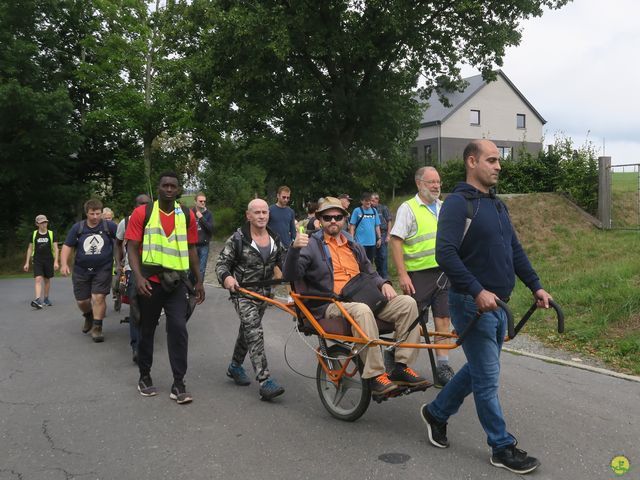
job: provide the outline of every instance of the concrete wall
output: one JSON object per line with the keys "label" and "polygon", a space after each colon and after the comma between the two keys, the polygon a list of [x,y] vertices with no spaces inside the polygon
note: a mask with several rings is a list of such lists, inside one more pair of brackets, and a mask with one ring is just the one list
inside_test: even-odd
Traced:
{"label": "concrete wall", "polygon": [[[542,132],[543,124],[532,111],[502,77],[499,74],[497,80],[486,85],[482,88],[443,123],[441,130],[441,137],[450,138],[473,139],[477,138],[500,139],[504,142],[515,142],[519,144],[523,142],[542,142]],[[480,126],[470,125],[470,110],[480,110]],[[524,114],[526,118],[526,128],[522,129],[517,128],[516,119],[516,114]]]}

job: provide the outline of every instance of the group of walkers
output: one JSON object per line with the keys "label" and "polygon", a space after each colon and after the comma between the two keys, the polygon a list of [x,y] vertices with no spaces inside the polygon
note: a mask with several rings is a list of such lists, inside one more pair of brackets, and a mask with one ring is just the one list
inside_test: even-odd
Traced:
{"label": "group of walkers", "polygon": [[[343,305],[369,339],[380,337],[375,318],[394,324],[396,340],[419,343],[419,326],[411,327],[419,312],[430,307],[438,332],[463,331],[479,311],[480,319],[461,344],[467,361],[457,373],[450,367],[447,349],[436,349],[437,367],[433,383],[442,389],[434,400],[419,409],[431,444],[442,449],[448,447],[447,424],[469,394],[473,393],[477,414],[492,451],[491,464],[523,475],[535,469],[541,463],[517,447],[516,438],[508,432],[498,397],[501,348],[508,319],[495,300],[508,301],[518,276],[532,292],[540,308],[548,308],[551,297],[543,288],[517,238],[505,206],[493,193],[501,167],[498,148],[488,140],[475,140],[464,149],[466,181],[457,184],[444,203],[440,201],[441,180],[434,167],[422,167],[415,173],[416,195],[401,205],[394,218],[376,194],[362,194],[361,205],[349,211],[351,198],[346,194],[326,196],[309,206],[309,215],[296,230],[295,215],[288,205],[292,193],[288,187],[278,188],[276,204],[269,206],[265,200],[256,198],[247,205],[246,222],[227,239],[216,261],[215,275],[229,294],[240,321],[232,357],[225,373],[239,386],[249,386],[252,382],[243,365],[248,354],[263,401],[283,395],[284,387],[271,377],[265,353],[262,320],[267,304],[256,297],[240,293],[240,285],[264,297],[273,295],[269,281],[282,276],[300,292],[332,292],[343,297]],[[169,171],[161,175],[155,203],[145,195],[138,196],[134,212],[118,226],[102,217],[102,204],[92,199],[85,204],[86,219],[73,226],[65,239],[60,260],[61,273],[68,276],[70,255],[74,249],[73,292],[84,318],[83,331],[101,343],[105,301],[111,285],[113,253],[129,278],[127,293],[131,303],[132,345],[140,374],[137,390],[146,397],[158,394],[151,378],[155,329],[162,311],[166,317],[168,353],[173,377],[170,398],[181,404],[193,401],[185,385],[188,344],[187,321],[196,305],[205,301],[203,282],[212,224],[205,198],[196,199],[196,209],[184,211],[176,199],[181,191],[177,176]],[[370,383],[372,396],[388,396],[401,386],[418,387],[432,384],[412,368],[418,349],[396,348],[393,368],[387,372],[380,349],[364,345],[357,350],[365,364],[360,376]],[[36,303],[48,301],[49,277],[58,262],[55,236],[47,228],[46,216],[39,214],[27,254],[26,271],[32,254],[36,284],[44,279],[44,288],[36,286]],[[309,301],[307,306],[316,318],[332,321],[342,315],[336,305]],[[398,274],[399,295],[389,281],[386,266],[387,244]],[[447,343],[447,338],[435,338],[436,343]]]}

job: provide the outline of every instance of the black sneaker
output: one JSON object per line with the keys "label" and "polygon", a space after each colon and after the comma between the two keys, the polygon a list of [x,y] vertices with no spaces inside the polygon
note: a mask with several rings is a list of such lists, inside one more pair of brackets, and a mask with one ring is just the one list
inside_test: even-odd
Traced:
{"label": "black sneaker", "polygon": [[285,389],[274,380],[269,378],[265,381],[261,383],[259,391],[260,396],[262,400],[269,401],[285,392]]}
{"label": "black sneaker", "polygon": [[175,400],[179,404],[184,404],[192,402],[193,398],[191,394],[187,392],[183,381],[174,381],[174,382],[171,388],[170,399]]}
{"label": "black sneaker", "polygon": [[396,367],[389,376],[389,378],[394,384],[402,386],[415,387],[427,385],[430,385],[430,383],[427,379],[420,376],[412,369],[410,367],[398,368]]}
{"label": "black sneaker", "polygon": [[138,389],[141,395],[146,397],[153,396],[157,395],[157,390],[152,381],[151,377],[147,374],[140,377],[138,384]]}
{"label": "black sneaker", "polygon": [[526,451],[516,448],[516,443],[510,446],[493,454],[490,460],[491,465],[501,468],[504,468],[512,472],[520,474],[526,474],[536,469],[541,464],[537,458],[528,456]]}
{"label": "black sneaker", "polygon": [[439,365],[436,369],[436,381],[438,385],[443,386],[447,384],[451,380],[455,374],[454,370],[447,364]]}
{"label": "black sneaker", "polygon": [[447,422],[438,422],[429,412],[426,403],[421,408],[420,412],[423,420],[427,427],[429,440],[431,444],[439,448],[445,448],[449,447],[449,442],[446,436],[446,432]]}
{"label": "black sneaker", "polygon": [[386,395],[392,392],[398,388],[396,384],[391,381],[387,373],[385,373],[378,376],[370,379],[370,384],[371,392],[373,396],[381,396]]}
{"label": "black sneaker", "polygon": [[33,308],[38,310],[43,309],[43,305],[41,304],[39,300],[33,300],[30,302],[30,306]]}

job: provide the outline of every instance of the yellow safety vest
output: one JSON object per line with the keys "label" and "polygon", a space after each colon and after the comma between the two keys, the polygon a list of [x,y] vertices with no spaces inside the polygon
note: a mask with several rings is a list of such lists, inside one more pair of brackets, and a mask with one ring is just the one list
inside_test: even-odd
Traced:
{"label": "yellow safety vest", "polygon": [[406,202],[415,216],[417,226],[417,230],[415,234],[404,239],[403,246],[403,260],[407,271],[418,271],[436,267],[438,266],[435,257],[435,252],[437,225],[437,217],[424,205],[419,203],[415,197]]}
{"label": "yellow safety vest", "polygon": [[144,229],[144,234],[142,252],[142,261],[143,265],[154,266],[177,271],[187,271],[189,268],[189,258],[187,238],[186,215],[191,213],[189,211],[183,212],[179,203],[175,202],[175,212],[174,217],[175,223],[175,227],[172,233],[167,237],[161,223],[158,201],[154,201],[153,207],[150,218]]}
{"label": "yellow safety vest", "polygon": [[[53,257],[55,258],[55,249],[53,243],[53,231],[49,230],[47,231],[50,242],[50,246]],[[31,256],[33,258],[35,254],[36,245],[35,242],[36,236],[39,230],[35,230],[34,232],[33,230],[32,240],[32,244],[33,244]]]}

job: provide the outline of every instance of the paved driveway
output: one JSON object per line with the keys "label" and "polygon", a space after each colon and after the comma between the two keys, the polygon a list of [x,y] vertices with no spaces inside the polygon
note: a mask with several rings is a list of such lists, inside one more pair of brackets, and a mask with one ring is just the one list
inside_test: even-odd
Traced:
{"label": "paved driveway", "polygon": [[[329,416],[318,399],[314,381],[294,373],[284,362],[284,346],[291,365],[305,375],[314,376],[315,365],[312,353],[292,330],[291,319],[277,309],[269,309],[264,320],[271,372],[288,390],[272,404],[259,401],[255,382],[250,387],[236,387],[224,376],[239,323],[223,289],[207,287],[207,299],[190,320],[190,347],[187,383],[196,400],[190,405],[178,406],[168,398],[171,379],[163,328],[158,329],[153,377],[160,395],[143,399],[136,390],[138,373],[131,361],[127,326],[117,323],[121,317],[110,308],[105,323],[106,342],[97,345],[80,332],[83,320],[74,306],[69,279],[55,278],[52,291],[53,308],[33,312],[28,305],[32,289],[32,279],[0,280],[0,479],[347,479],[513,479],[515,475],[488,465],[489,452],[471,398],[449,424],[450,449],[442,450],[429,446],[418,412],[421,403],[431,400],[438,391],[433,390],[370,406],[366,414],[355,423],[344,423]],[[633,469],[621,478],[640,478],[640,384],[521,356],[504,354],[501,398],[511,432],[519,438],[522,447],[542,459],[542,467],[530,477],[540,479],[614,479],[608,464],[615,455],[627,455]],[[460,350],[452,351],[453,367],[459,367],[464,359]]]}

